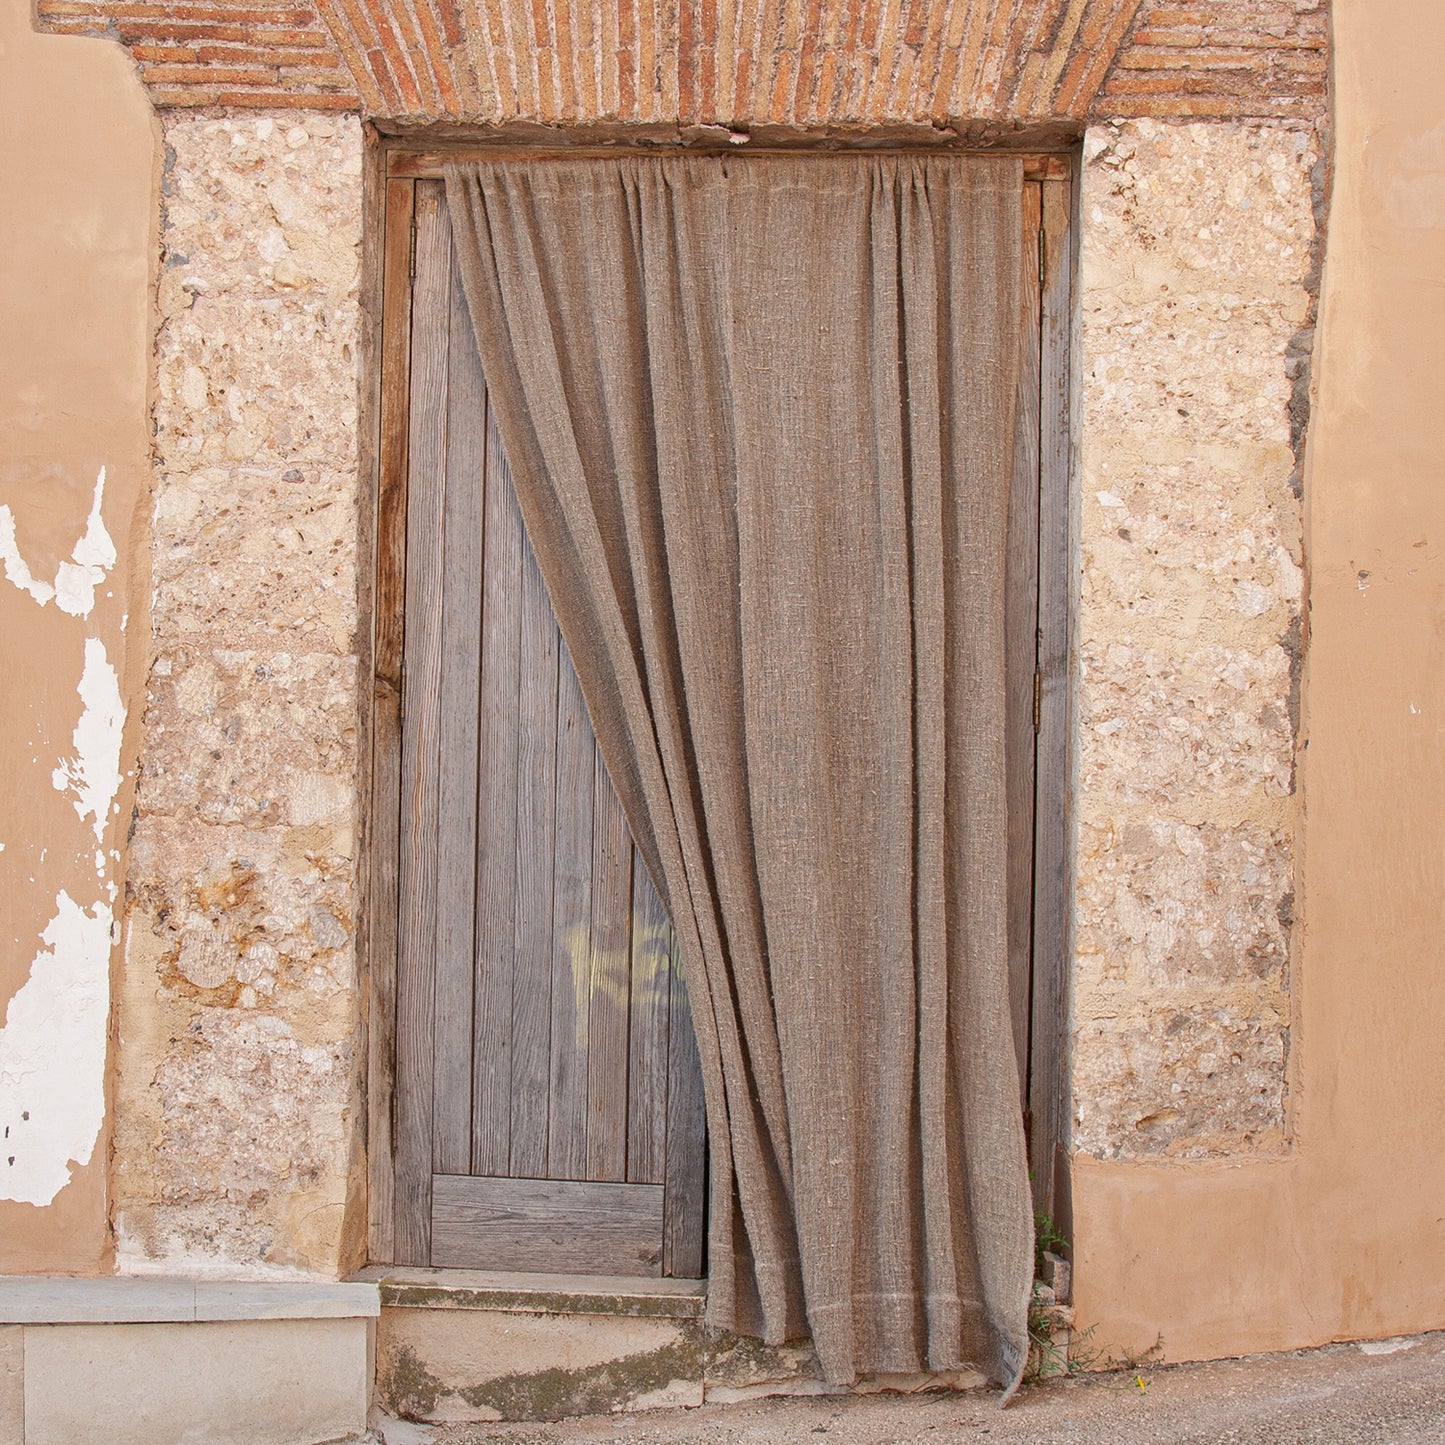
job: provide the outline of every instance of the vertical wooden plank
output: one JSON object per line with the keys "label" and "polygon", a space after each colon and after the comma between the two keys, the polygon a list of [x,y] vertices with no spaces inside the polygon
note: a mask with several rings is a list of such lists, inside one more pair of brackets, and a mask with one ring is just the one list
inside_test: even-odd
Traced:
{"label": "vertical wooden plank", "polygon": [[374,665],[378,680],[399,693],[403,649],[408,445],[409,441],[412,289],[410,277],[411,237],[414,212],[414,182],[391,180],[386,190],[381,422],[377,516],[377,578],[375,598]]}
{"label": "vertical wooden plank", "polygon": [[433,1002],[436,934],[436,853],[439,788],[441,628],[450,248],[440,182],[419,182],[416,200],[416,278],[413,291],[408,487],[405,666],[402,691],[401,828],[397,1018],[397,1094],[395,1250],[398,1263],[426,1265],[429,1261],[431,1199]]}
{"label": "vertical wooden plank", "polygon": [[456,254],[451,261],[450,327],[441,637],[440,766],[445,783],[439,796],[437,852],[437,928],[433,1055],[433,1168],[437,1173],[466,1174],[471,1162],[472,1040],[477,833],[477,746],[482,586],[486,392]]}
{"label": "vertical wooden plank", "polygon": [[1023,193],[1021,356],[1017,389],[1014,468],[1010,492],[1006,557],[1006,779],[1008,822],[1008,942],[1010,1003],[1022,1105],[1027,1109],[1027,1094],[1032,957],[1033,853],[1035,781],[1034,681],[1037,657],[1039,476],[1040,292],[1039,262],[1042,182],[1024,182]]}
{"label": "vertical wooden plank", "polygon": [[1030,1098],[1031,1121],[1030,1162],[1034,1175],[1036,1205],[1058,1217],[1057,1161],[1067,1147],[1067,1065],[1066,1022],[1069,937],[1070,719],[1070,600],[1072,596],[1070,354],[1073,259],[1070,184],[1045,182],[1043,201],[1045,247],[1041,363],[1041,472],[1039,594],[1040,719],[1037,746],[1034,949]]}
{"label": "vertical wooden plank", "polygon": [[[631,957],[632,845],[624,814],[610,782],[602,756],[594,744],[592,858],[591,978],[587,1093],[588,1099],[587,1180],[621,1182],[627,1180],[629,1101],[628,1076],[629,1015],[632,993]],[[657,1087],[665,1088],[665,1079],[658,1077]]]}
{"label": "vertical wooden plank", "polygon": [[485,556],[482,601],[482,657],[479,712],[478,771],[478,829],[472,1131],[472,1173],[504,1176],[510,1169],[513,997],[517,852],[518,718],[523,527],[493,414],[488,408],[486,439]]}
{"label": "vertical wooden plank", "polygon": [[524,540],[521,584],[516,849],[516,898],[512,1028],[510,1173],[515,1177],[546,1178],[551,1055],[550,1036],[553,959],[553,913],[558,633],[535,558]]}
{"label": "vertical wooden plank", "polygon": [[575,669],[559,635],[556,735],[556,809],[554,857],[550,1080],[547,1177],[565,1180],[586,1180],[588,1119],[588,1043],[593,945],[591,932],[594,739]]}
{"label": "vertical wooden plank", "polygon": [[706,1159],[705,1117],[700,1062],[675,937],[670,937],[671,985],[669,996],[669,1055],[667,1101],[667,1131],[664,1200],[663,1275],[695,1279],[702,1275],[705,1213]]}
{"label": "vertical wooden plank", "polygon": [[376,577],[372,598],[373,640],[372,799],[367,1086],[368,1118],[369,1252],[372,1260],[391,1262],[394,1256],[394,1143],[391,1128],[395,1081],[398,873],[400,865],[401,711],[400,683],[404,617],[407,434],[408,430],[411,291],[409,269],[414,183],[388,180],[384,197],[378,471],[375,521]]}
{"label": "vertical wooden plank", "polygon": [[629,1052],[627,1180],[642,1183],[664,1183],[667,1131],[668,1034],[672,972],[672,932],[666,913],[637,848],[632,847],[631,982]]}

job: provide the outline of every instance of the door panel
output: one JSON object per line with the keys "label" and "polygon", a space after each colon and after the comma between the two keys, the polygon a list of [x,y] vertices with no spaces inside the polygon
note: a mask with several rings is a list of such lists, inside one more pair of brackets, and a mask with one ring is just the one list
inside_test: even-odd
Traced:
{"label": "door panel", "polygon": [[639,858],[596,744],[580,689],[525,533],[480,369],[439,181],[416,184],[406,527],[406,619],[403,643],[399,871],[395,1261],[499,1269],[696,1275],[702,1268],[704,1140],[699,1067],[671,927]]}
{"label": "door panel", "polygon": [[620,1275],[657,1275],[660,1271],[664,1208],[664,1187],[652,1185],[438,1175],[434,1179],[432,1227],[432,1264],[439,1267],[494,1268],[499,1258],[508,1260],[510,1269],[545,1272]]}

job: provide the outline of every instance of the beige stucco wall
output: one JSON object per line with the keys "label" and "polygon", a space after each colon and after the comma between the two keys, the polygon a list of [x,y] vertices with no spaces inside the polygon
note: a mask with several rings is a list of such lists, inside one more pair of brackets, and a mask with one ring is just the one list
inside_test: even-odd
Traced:
{"label": "beige stucco wall", "polygon": [[147,633],[144,524],[135,520],[149,486],[150,281],[160,149],[154,116],[126,56],[113,44],[32,35],[27,0],[0,0],[0,296],[0,693],[0,1124],[0,1270],[95,1272],[106,1261],[107,1061],[113,921],[117,919],[135,743],[135,698],[144,675]]}
{"label": "beige stucco wall", "polygon": [[1078,1158],[1074,1172],[1078,1308],[1096,1349],[1116,1353],[1156,1345],[1173,1360],[1439,1327],[1444,1322],[1445,1162],[1433,1138],[1445,1108],[1445,1054],[1438,1039],[1445,1012],[1445,806],[1441,719],[1445,714],[1445,545],[1445,448],[1439,423],[1440,378],[1445,369],[1445,99],[1438,84],[1445,15],[1432,0],[1335,0],[1336,153],[1304,491],[1309,608],[1300,763],[1298,942],[1293,988],[1291,1147],[1277,1159],[1155,1162]]}

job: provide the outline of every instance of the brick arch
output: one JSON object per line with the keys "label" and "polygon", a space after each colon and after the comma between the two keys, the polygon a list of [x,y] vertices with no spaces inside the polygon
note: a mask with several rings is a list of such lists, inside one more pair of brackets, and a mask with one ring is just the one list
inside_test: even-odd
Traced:
{"label": "brick arch", "polygon": [[46,32],[109,35],[128,47],[157,106],[329,107],[397,121],[783,125],[1076,121],[1099,115],[1272,115],[1314,118],[1324,106],[1327,0],[827,0],[315,0],[249,5],[218,0],[38,0],[37,23]]}

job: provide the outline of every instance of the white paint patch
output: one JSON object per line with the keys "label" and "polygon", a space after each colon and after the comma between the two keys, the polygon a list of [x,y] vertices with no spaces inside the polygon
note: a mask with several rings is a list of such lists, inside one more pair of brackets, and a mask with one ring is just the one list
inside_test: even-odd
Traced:
{"label": "white paint patch", "polygon": [[[41,936],[44,946],[33,959],[27,980],[9,1001],[0,1035],[0,1199],[46,1207],[71,1180],[72,1167],[89,1164],[105,1117],[104,1083],[115,882],[105,880],[104,831],[121,784],[120,755],[125,712],[117,676],[101,640],[88,637],[78,687],[82,709],[72,737],[75,752],[51,772],[58,791],[73,793],[77,815],[93,827],[96,846],[77,855],[91,858],[108,896],[83,909],[63,890],[56,895],[56,912]],[[96,591],[116,562],[116,550],[101,518],[106,470],[100,469],[85,530],[52,584],[36,578],[19,550],[12,510],[0,504],[0,556],[7,579],[43,607],[53,600],[69,616],[89,617]]]}
{"label": "white paint patch", "polygon": [[87,913],[62,890],[56,898],[57,912],[41,936],[48,948],[36,954],[27,981],[10,1001],[0,1033],[0,1198],[41,1206],[49,1205],[71,1178],[71,1166],[88,1164],[105,1118],[104,1079],[112,909],[98,900]]}
{"label": "white paint patch", "polygon": [[27,564],[19,552],[13,513],[8,505],[0,505],[0,560],[3,560],[5,575],[16,587],[28,592],[42,607],[54,597],[54,586],[33,577]]}
{"label": "white paint patch", "polygon": [[13,513],[8,505],[0,505],[0,557],[8,580],[30,594],[42,607],[54,599],[61,610],[72,616],[88,617],[94,605],[95,592],[117,560],[116,548],[102,520],[102,504],[107,470],[102,466],[98,475],[85,531],[74,547],[70,561],[60,563],[53,583],[35,578],[19,550]]}
{"label": "white paint patch", "polygon": [[[85,662],[78,689],[83,708],[72,737],[75,753],[52,771],[52,783],[58,791],[75,793],[74,807],[81,819],[92,818],[97,845],[103,842],[104,829],[121,784],[120,755],[125,712],[114,667],[109,662],[103,642],[92,637],[85,641]],[[104,856],[98,849],[95,855],[98,873],[104,873]]]}
{"label": "white paint patch", "polygon": [[1358,1346],[1360,1352],[1369,1355],[1386,1355],[1408,1350],[1413,1348],[1419,1342],[1414,1339],[1396,1337],[1382,1340],[1361,1342]]}
{"label": "white paint patch", "polygon": [[103,466],[99,472],[85,532],[74,548],[71,561],[59,565],[55,585],[56,601],[61,610],[73,616],[88,617],[94,605],[96,587],[103,583],[107,573],[115,564],[117,557],[115,546],[104,525],[101,511],[106,475]]}

